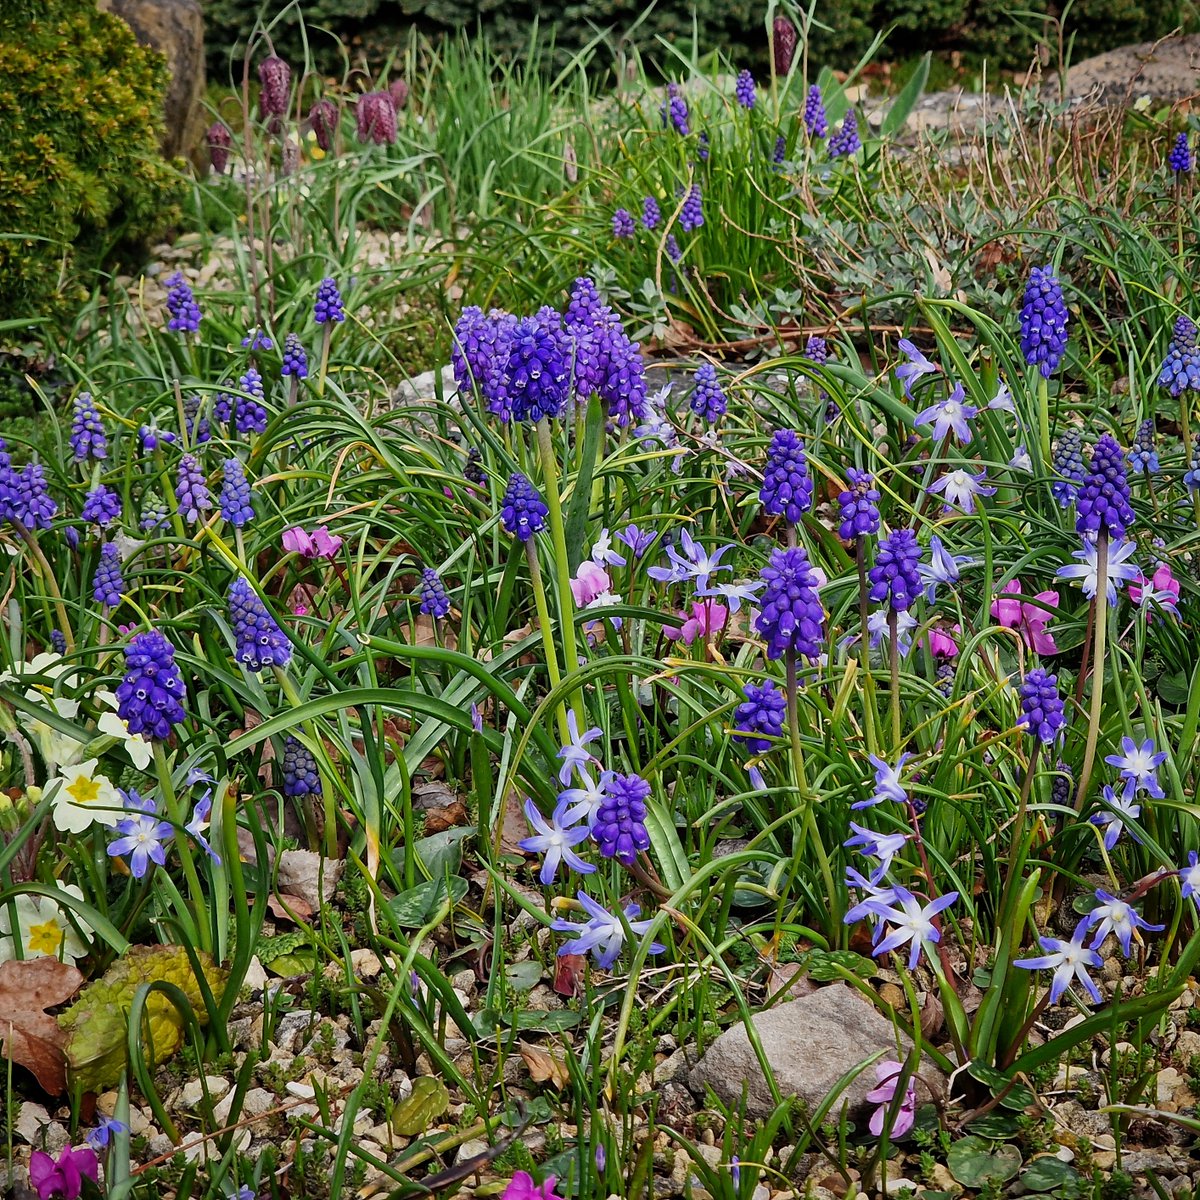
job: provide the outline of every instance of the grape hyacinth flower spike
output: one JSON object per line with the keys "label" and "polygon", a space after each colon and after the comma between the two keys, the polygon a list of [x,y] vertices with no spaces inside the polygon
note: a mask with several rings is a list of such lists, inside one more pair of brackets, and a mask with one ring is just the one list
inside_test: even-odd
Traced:
{"label": "grape hyacinth flower spike", "polygon": [[306,378],[308,374],[308,362],[306,353],[298,335],[294,333],[288,333],[285,338],[282,360],[281,375],[286,376],[293,376],[296,380]]}
{"label": "grape hyacinth flower spike", "polygon": [[841,127],[828,141],[828,151],[831,158],[846,157],[852,156],[862,148],[862,144],[858,129],[858,121],[856,112],[852,109],[846,113]]}
{"label": "grape hyacinth flower spike", "polygon": [[191,288],[181,272],[177,271],[165,281],[168,288],[167,299],[167,306],[170,317],[168,328],[174,331],[186,333],[198,333],[202,315]]}
{"label": "grape hyacinth flower spike", "polygon": [[806,97],[803,113],[803,122],[808,135],[813,138],[818,139],[826,137],[828,132],[828,122],[820,86],[814,83],[809,87]]}
{"label": "grape hyacinth flower spike", "polygon": [[179,461],[177,485],[175,491],[180,516],[187,524],[195,524],[203,520],[205,515],[214,506],[202,471],[196,458],[189,454],[184,454]]}
{"label": "grape hyacinth flower spike", "polygon": [[545,528],[548,509],[538,492],[526,476],[517,471],[511,475],[500,509],[501,522],[506,532],[526,543],[537,533]]}
{"label": "grape hyacinth flower spike", "polygon": [[444,618],[449,613],[451,605],[443,583],[435,569],[426,567],[422,569],[421,597],[419,611],[436,619]]}
{"label": "grape hyacinth flower spike", "polygon": [[1160,370],[1158,382],[1173,397],[1178,397],[1185,391],[1200,392],[1200,340],[1195,323],[1188,316],[1180,315],[1175,322],[1167,356]]}
{"label": "grape hyacinth flower spike", "polygon": [[115,544],[110,542],[102,546],[99,560],[93,579],[93,595],[95,602],[109,609],[118,607],[125,587],[122,571],[122,564],[119,549]]}
{"label": "grape hyacinth flower spike", "polygon": [[591,835],[595,839],[602,857],[613,858],[627,867],[635,862],[638,853],[649,849],[651,844],[646,825],[646,800],[650,793],[650,784],[635,774],[623,775],[613,774],[607,784],[605,799],[600,804],[591,827]]}
{"label": "grape hyacinth flower spike", "polygon": [[841,540],[853,543],[878,532],[881,522],[878,506],[881,494],[873,485],[873,476],[868,472],[848,467],[847,472],[848,487],[839,493],[838,500],[840,508],[838,533]]}
{"label": "grape hyacinth flower spike", "polygon": [[223,465],[223,482],[219,500],[221,513],[224,519],[237,529],[241,529],[255,517],[250,486],[245,476],[243,464],[235,457],[226,460]]}
{"label": "grape hyacinth flower spike", "polygon": [[705,362],[697,368],[694,377],[694,385],[690,403],[690,408],[706,422],[712,424],[719,420],[727,411],[727,398],[718,380],[715,366],[711,363]]}
{"label": "grape hyacinth flower spike", "polygon": [[251,672],[259,674],[268,666],[284,667],[291,662],[293,646],[244,576],[239,576],[230,587],[228,595],[230,621],[235,639],[237,660]]}
{"label": "grape hyacinth flower spike", "polygon": [[158,630],[150,630],[134,636],[124,650],[126,673],[116,692],[118,717],[126,723],[130,734],[140,734],[164,742],[170,735],[172,726],[183,721],[185,717],[182,702],[186,695],[183,679],[174,657],[174,647]]}
{"label": "grape hyacinth flower spike", "polygon": [[651,231],[655,229],[661,220],[661,210],[656,198],[648,195],[644,198],[643,203],[641,222],[644,229]]}
{"label": "grape hyacinth flower spike", "polygon": [[1125,458],[1119,446],[1109,433],[1104,433],[1098,440],[1094,449],[1090,470],[1083,482],[1076,499],[1076,531],[1086,537],[1105,533],[1115,541],[1124,538],[1127,527],[1133,524],[1135,518],[1130,503],[1130,491],[1127,479]]}
{"label": "grape hyacinth flower spike", "polygon": [[285,738],[281,767],[283,795],[291,797],[305,797],[319,794],[321,790],[321,780],[315,758],[309,749],[291,734]]}
{"label": "grape hyacinth flower spike", "polygon": [[744,700],[735,708],[733,723],[738,732],[733,735],[733,740],[744,743],[751,755],[762,755],[771,750],[776,740],[782,737],[786,712],[786,698],[772,679],[764,679],[761,684],[747,683],[743,688]]}
{"label": "grape hyacinth flower spike", "polygon": [[765,584],[755,626],[766,642],[766,654],[769,659],[780,659],[787,651],[815,662],[819,658],[824,638],[824,613],[818,593],[818,581],[803,547],[774,550],[768,565],[761,570],[761,578]]}
{"label": "grape hyacinth flower spike", "polygon": [[1180,132],[1177,136],[1170,152],[1167,157],[1168,168],[1177,176],[1192,171],[1194,164],[1194,159],[1187,132]]}
{"label": "grape hyacinth flower spike", "polygon": [[760,495],[764,511],[770,515],[783,517],[791,526],[801,522],[803,513],[812,508],[813,482],[808,470],[808,462],[803,441],[795,431],[788,429],[774,431],[768,448]]}
{"label": "grape hyacinth flower spike", "polygon": [[1020,686],[1021,715],[1019,723],[1029,730],[1043,745],[1049,746],[1055,742],[1065,725],[1064,704],[1058,692],[1057,677],[1038,667],[1028,672]]}
{"label": "grape hyacinth flower spike", "polygon": [[693,183],[688,191],[681,207],[678,220],[680,228],[687,232],[691,232],[703,226],[705,222],[703,210],[701,187],[698,183]]}
{"label": "grape hyacinth flower spike", "polygon": [[314,306],[314,321],[318,324],[324,324],[328,322],[345,322],[345,312],[342,298],[336,281],[332,278],[324,278],[318,286]]}
{"label": "grape hyacinth flower spike", "polygon": [[614,212],[611,223],[613,236],[619,240],[633,239],[636,231],[634,219],[631,213],[623,207]]}
{"label": "grape hyacinth flower spike", "polygon": [[747,69],[742,69],[738,74],[735,85],[735,97],[738,104],[747,111],[755,109],[756,99],[756,92],[754,79],[752,73]]}
{"label": "grape hyacinth flower spike", "polygon": [[1037,367],[1042,377],[1048,379],[1057,369],[1065,353],[1068,342],[1068,329],[1069,317],[1061,284],[1050,267],[1036,268],[1031,270],[1020,315],[1020,336],[1022,352],[1028,365]]}
{"label": "grape hyacinth flower spike", "polygon": [[74,403],[70,441],[75,461],[82,462],[87,460],[102,461],[107,458],[107,439],[94,400],[89,392],[80,392]]}
{"label": "grape hyacinth flower spike", "polygon": [[1051,484],[1051,494],[1064,509],[1074,503],[1086,474],[1086,469],[1083,456],[1082,432],[1072,427],[1062,434],[1055,444],[1052,461],[1054,471],[1060,477]]}

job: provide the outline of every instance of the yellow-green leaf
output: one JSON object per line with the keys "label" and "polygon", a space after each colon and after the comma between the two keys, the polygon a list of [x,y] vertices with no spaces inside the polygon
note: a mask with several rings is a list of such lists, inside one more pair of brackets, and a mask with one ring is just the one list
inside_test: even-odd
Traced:
{"label": "yellow-green leaf", "polygon": [[450,1099],[446,1086],[439,1080],[429,1076],[421,1076],[414,1080],[412,1094],[394,1107],[391,1122],[393,1132],[400,1136],[414,1137],[426,1133],[436,1119],[447,1111]]}

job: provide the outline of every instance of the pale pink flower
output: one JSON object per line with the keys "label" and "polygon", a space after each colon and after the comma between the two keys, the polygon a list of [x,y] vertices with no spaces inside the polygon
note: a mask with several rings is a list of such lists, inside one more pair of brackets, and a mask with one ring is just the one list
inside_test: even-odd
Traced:
{"label": "pale pink flower", "polygon": [[[892,1060],[883,1060],[875,1064],[877,1085],[865,1098],[868,1102],[879,1105],[869,1120],[869,1131],[876,1137],[881,1136],[887,1113],[894,1099],[899,1078],[903,1068],[902,1063]],[[893,1138],[900,1137],[911,1129],[915,1120],[916,1098],[914,1082],[910,1077],[902,1103],[889,1135]]]}
{"label": "pale pink flower", "polygon": [[580,564],[575,578],[569,582],[577,607],[584,608],[591,604],[596,598],[609,590],[611,586],[611,579],[603,568],[590,560],[585,560]]}
{"label": "pale pink flower", "polygon": [[301,554],[305,559],[324,558],[331,559],[337,555],[343,543],[343,539],[329,533],[327,526],[321,525],[309,533],[300,527],[292,527],[284,531],[281,540],[283,550]]}
{"label": "pale pink flower", "polygon": [[[1003,627],[1017,629],[1028,646],[1038,654],[1047,655],[1059,652],[1053,637],[1045,628],[1053,618],[1053,613],[1042,607],[1021,600],[1022,589],[1020,581],[1015,579],[1008,582],[1001,591],[1000,597],[993,602],[990,613]],[[1060,594],[1056,591],[1044,591],[1036,594],[1035,599],[1052,608],[1057,608]]]}
{"label": "pale pink flower", "polygon": [[668,638],[682,641],[689,647],[699,638],[707,639],[718,633],[725,627],[728,617],[728,610],[726,606],[710,601],[695,601],[691,607],[691,615],[685,610],[681,610],[679,615],[684,618],[683,626],[676,628],[664,627],[663,631]]}
{"label": "pale pink flower", "polygon": [[1177,616],[1177,605],[1180,592],[1180,583],[1173,576],[1170,565],[1160,562],[1150,580],[1146,579],[1143,573],[1139,572],[1135,579],[1130,582],[1128,588],[1130,599],[1134,604],[1145,607],[1146,620],[1151,621],[1155,604],[1173,615]]}

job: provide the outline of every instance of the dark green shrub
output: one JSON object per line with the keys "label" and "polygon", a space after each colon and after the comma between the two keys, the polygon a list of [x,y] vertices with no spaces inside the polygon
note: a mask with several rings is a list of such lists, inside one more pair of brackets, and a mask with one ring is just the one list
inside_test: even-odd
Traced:
{"label": "dark green shrub", "polygon": [[0,319],[35,316],[80,298],[90,272],[102,265],[118,243],[142,240],[161,228],[176,195],[177,177],[158,152],[165,73],[162,56],[139,46],[130,28],[119,18],[97,11],[95,0],[29,0],[25,3],[0,3],[0,123],[5,147],[0,184]]}

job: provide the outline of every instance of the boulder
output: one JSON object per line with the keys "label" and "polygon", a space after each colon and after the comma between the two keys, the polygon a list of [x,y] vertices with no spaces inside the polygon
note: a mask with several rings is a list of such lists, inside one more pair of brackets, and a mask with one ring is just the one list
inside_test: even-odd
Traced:
{"label": "boulder", "polygon": [[202,11],[199,0],[99,0],[99,7],[125,19],[141,44],[150,46],[166,57],[169,76],[168,90],[164,99],[165,117],[165,134],[162,147],[165,158],[190,157],[198,145],[207,124],[203,104],[205,89],[205,64]]}
{"label": "boulder", "polygon": [[[885,1058],[903,1059],[912,1045],[902,1034],[898,1045],[893,1025],[848,985],[836,984],[823,987],[797,1000],[782,1003],[753,1017],[754,1026],[783,1097],[800,1096],[813,1112],[845,1074],[882,1049]],[[745,1086],[748,1116],[765,1118],[774,1108],[771,1092],[742,1023],[726,1030],[711,1046],[691,1074],[688,1082],[697,1093],[709,1086],[725,1104],[738,1105]],[[867,1067],[844,1092],[852,1117],[861,1119],[871,1107],[865,1096],[876,1084],[874,1067]],[[941,1087],[941,1075],[926,1058],[920,1066],[920,1077]],[[918,1104],[930,1098],[918,1081]]]}
{"label": "boulder", "polygon": [[[1171,104],[1195,95],[1200,89],[1200,33],[1121,47],[1089,58],[1072,66],[1067,73],[1067,99],[1111,105],[1132,105],[1145,97],[1155,104]],[[1056,81],[1049,85],[1052,89],[1058,86]]]}

